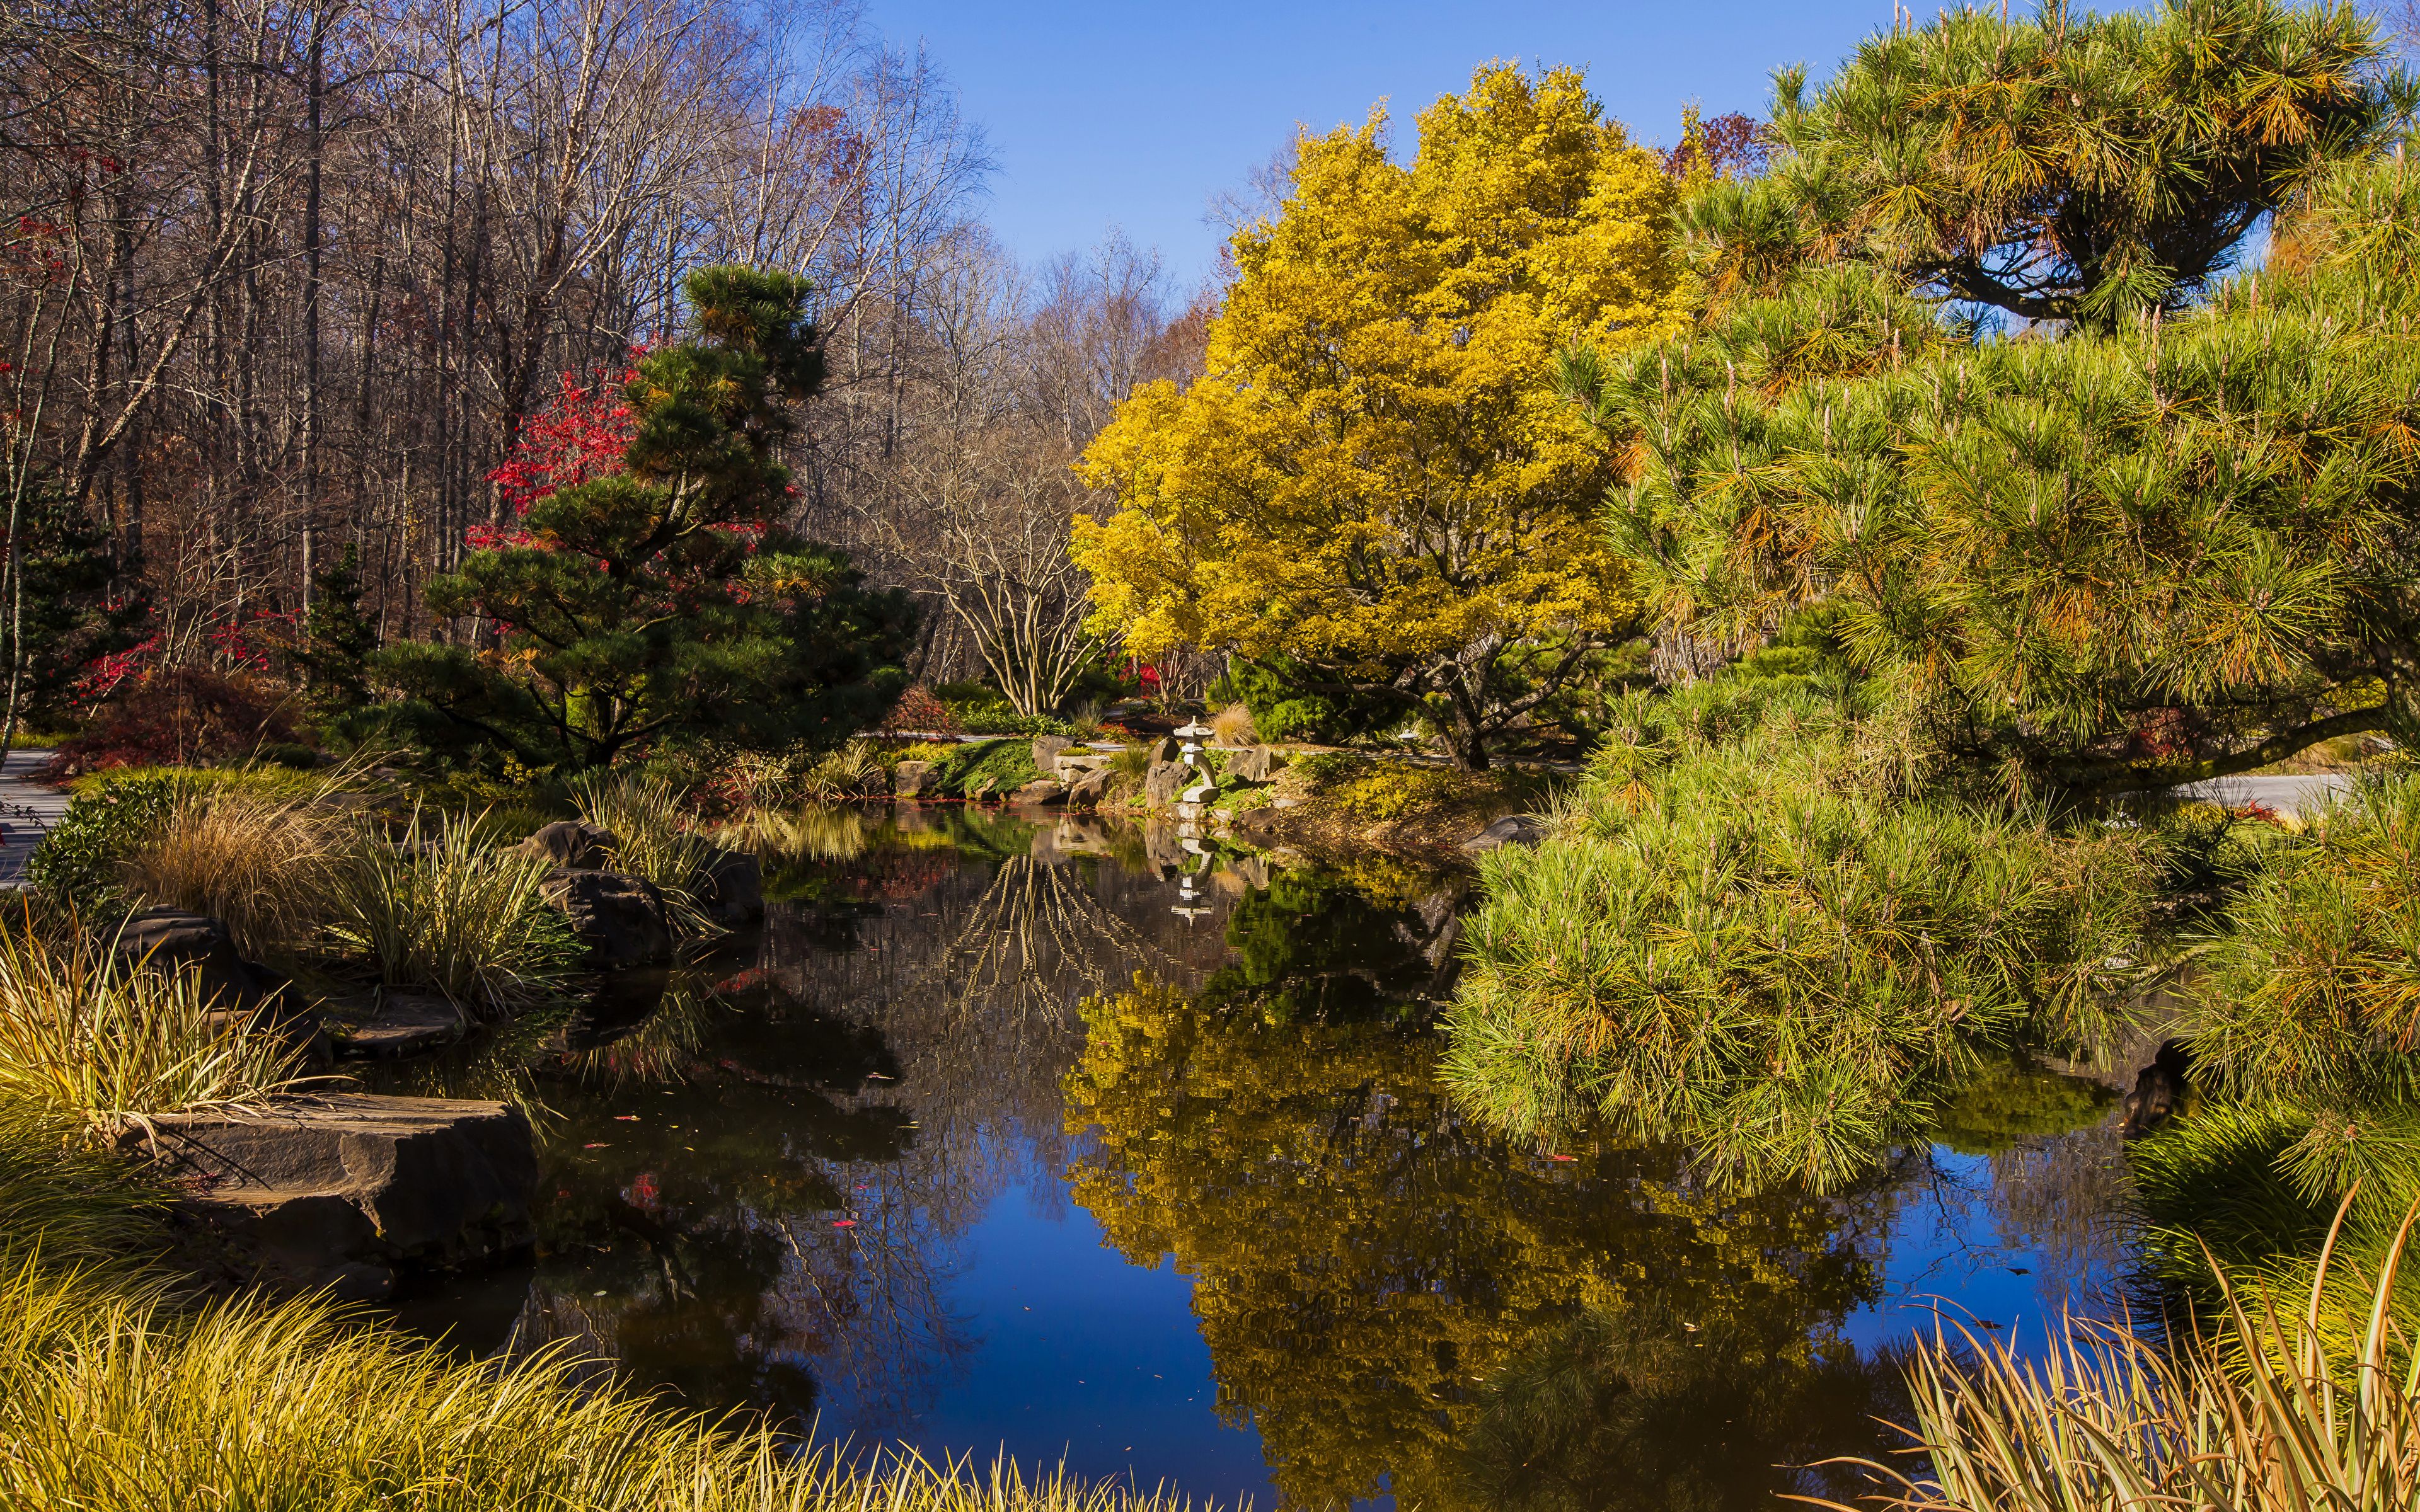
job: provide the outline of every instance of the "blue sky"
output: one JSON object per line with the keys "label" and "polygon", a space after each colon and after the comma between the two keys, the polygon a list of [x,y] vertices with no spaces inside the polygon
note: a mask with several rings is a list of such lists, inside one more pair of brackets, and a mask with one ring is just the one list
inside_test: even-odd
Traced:
{"label": "blue sky", "polygon": [[986,130],[999,166],[989,216],[1007,248],[1028,261],[1096,241],[1113,225],[1138,243],[1157,246],[1187,282],[1209,271],[1219,234],[1202,219],[1213,193],[1237,186],[1303,123],[1321,129],[1361,120],[1373,101],[1388,99],[1406,147],[1413,116],[1440,94],[1465,86],[1475,65],[1492,58],[1586,67],[1593,89],[1641,141],[1673,141],[1684,104],[1762,115],[1774,67],[1803,60],[1819,79],[1868,32],[1889,23],[1889,0],[1683,0],[1664,4],[1449,3],[1445,0],[1231,0],[1218,4],[1135,4],[1100,0],[872,0],[871,17],[895,43],[925,42],[934,60],[959,85],[965,112]]}

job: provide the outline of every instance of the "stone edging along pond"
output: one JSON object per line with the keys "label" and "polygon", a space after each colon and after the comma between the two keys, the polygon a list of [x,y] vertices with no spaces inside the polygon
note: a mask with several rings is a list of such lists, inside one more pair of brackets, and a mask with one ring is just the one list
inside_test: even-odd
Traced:
{"label": "stone edging along pond", "polygon": [[[505,1102],[403,1096],[338,1089],[337,1062],[395,1059],[442,1049],[465,1038],[479,1021],[442,993],[383,989],[313,1000],[283,974],[241,958],[220,920],[180,909],[150,908],[130,918],[111,942],[123,969],[194,974],[222,1021],[239,1019],[286,1041],[311,1075],[257,1105],[132,1118],[116,1135],[116,1149],[151,1164],[177,1192],[169,1211],[182,1257],[201,1282],[228,1288],[253,1284],[329,1294],[342,1301],[380,1301],[414,1274],[482,1268],[527,1251],[538,1173],[536,1142],[527,1115]],[[542,827],[516,848],[551,863],[544,893],[564,913],[585,969],[606,995],[630,981],[660,983],[677,952],[664,898],[644,879],[604,869],[613,839],[593,826],[566,820]],[[707,856],[692,891],[709,921],[728,931],[762,921],[761,867],[752,856],[717,849]]]}

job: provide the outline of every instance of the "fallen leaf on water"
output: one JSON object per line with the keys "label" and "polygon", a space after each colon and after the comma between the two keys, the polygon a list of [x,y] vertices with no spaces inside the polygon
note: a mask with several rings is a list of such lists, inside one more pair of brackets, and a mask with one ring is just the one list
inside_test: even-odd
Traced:
{"label": "fallen leaf on water", "polygon": [[1578,1158],[1573,1155],[1557,1153],[1550,1156],[1551,1160],[1555,1162],[1574,1162]]}
{"label": "fallen leaf on water", "polygon": [[616,1121],[639,1121],[640,1116],[634,1115],[622,1115],[618,1116],[614,1116]]}
{"label": "fallen leaf on water", "polygon": [[607,1148],[607,1145],[603,1142],[593,1142],[584,1145],[582,1148],[588,1149]]}
{"label": "fallen leaf on water", "polygon": [[832,1225],[835,1228],[848,1228],[856,1226],[855,1220],[845,1219],[834,1221]]}

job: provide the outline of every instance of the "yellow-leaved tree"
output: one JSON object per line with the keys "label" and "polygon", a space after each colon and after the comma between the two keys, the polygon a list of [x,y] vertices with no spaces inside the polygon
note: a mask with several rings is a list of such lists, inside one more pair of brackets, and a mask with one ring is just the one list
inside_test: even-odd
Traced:
{"label": "yellow-leaved tree", "polygon": [[1562,689],[1634,623],[1636,606],[1598,520],[1616,458],[1552,388],[1554,354],[1583,344],[1609,349],[1675,332],[1686,319],[1683,280],[1665,240],[1676,188],[1656,159],[1604,116],[1579,71],[1490,66],[1420,116],[1417,153],[1407,166],[1388,158],[1382,108],[1362,127],[1303,139],[1280,205],[1232,241],[1237,273],[1211,327],[1207,374],[1187,389],[1148,384],[1124,404],[1083,457],[1085,481],[1118,500],[1107,519],[1078,518],[1074,549],[1094,580],[1094,628],[1148,657],[1180,646],[1218,649],[1283,671],[1306,692],[1390,702],[1434,720],[1461,765],[1485,766],[1491,745]]}

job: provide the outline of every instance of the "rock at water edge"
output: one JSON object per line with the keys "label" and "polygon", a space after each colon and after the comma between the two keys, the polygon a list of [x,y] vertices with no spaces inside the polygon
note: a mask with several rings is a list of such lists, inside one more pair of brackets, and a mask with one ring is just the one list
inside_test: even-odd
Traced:
{"label": "rock at water edge", "polygon": [[931,779],[934,764],[928,761],[904,760],[896,764],[893,773],[893,795],[903,798],[914,798],[923,795]]}
{"label": "rock at water edge", "polygon": [[459,1041],[469,1030],[469,1020],[459,1007],[442,995],[387,992],[381,994],[376,1008],[359,1023],[337,1030],[332,1037],[336,1055],[356,1058],[399,1058],[429,1052]]}
{"label": "rock at water edge", "polygon": [[567,820],[551,823],[535,831],[515,848],[521,853],[561,868],[579,870],[600,870],[610,866],[620,846],[620,840],[610,831],[583,822]]}
{"label": "rock at water edge", "polygon": [[214,918],[172,908],[153,908],[133,916],[120,929],[112,943],[112,951],[122,966],[168,974],[188,968],[197,976],[203,995],[215,1003],[220,1023],[243,1020],[287,1041],[312,1064],[324,1065],[332,1059],[332,1046],[317,1014],[283,974],[240,958],[225,925]]}
{"label": "rock at water edge", "polygon": [[542,884],[547,897],[565,912],[574,935],[586,951],[583,964],[591,970],[613,970],[665,964],[673,958],[673,940],[665,906],[658,890],[644,879],[612,872],[557,869]]}
{"label": "rock at water edge", "polygon": [[765,914],[761,860],[751,854],[716,848],[700,868],[692,889],[713,921],[728,929],[740,929],[762,921]]}
{"label": "rock at water edge", "polygon": [[1066,795],[1069,805],[1078,807],[1095,807],[1105,799],[1115,775],[1108,766],[1101,766],[1078,779],[1069,788]]}
{"label": "rock at water edge", "polygon": [[1550,829],[1545,821],[1535,815],[1507,815],[1493,822],[1478,834],[1461,844],[1460,848],[1465,854],[1478,855],[1507,845],[1533,847],[1543,841]]}
{"label": "rock at water edge", "polygon": [[530,1126],[520,1111],[505,1103],[352,1094],[288,1098],[255,1114],[161,1115],[119,1136],[122,1149],[154,1156],[169,1173],[198,1188],[178,1202],[178,1212],[216,1240],[216,1262],[236,1273],[230,1279],[310,1288],[334,1285],[343,1296],[383,1296],[401,1271],[474,1266],[529,1244],[537,1167]]}

